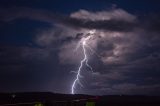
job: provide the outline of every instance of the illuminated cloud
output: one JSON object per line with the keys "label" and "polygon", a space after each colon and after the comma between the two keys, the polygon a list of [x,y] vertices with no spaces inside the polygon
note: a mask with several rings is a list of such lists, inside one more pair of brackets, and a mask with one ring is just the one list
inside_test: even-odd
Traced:
{"label": "illuminated cloud", "polygon": [[74,18],[81,19],[89,20],[94,21],[102,20],[100,21],[107,20],[121,20],[125,21],[132,22],[136,20],[136,16],[135,16],[131,14],[130,14],[122,9],[113,9],[100,11],[92,12],[94,11],[89,11],[81,9],[82,10],[76,11],[78,12],[71,13],[71,14],[70,16]]}
{"label": "illuminated cloud", "polygon": [[[94,29],[94,37],[86,43],[97,53],[93,53],[90,49],[86,50],[89,55],[89,62],[94,68],[94,73],[90,74],[92,72],[81,73],[84,74],[85,84],[86,88],[83,89],[83,93],[86,92],[86,93],[95,94],[98,92],[100,94],[121,94],[119,93],[135,94],[136,92],[144,94],[147,92],[150,93],[155,93],[154,90],[159,91],[159,74],[160,52],[159,21],[156,19],[150,19],[150,17],[144,17],[143,20],[137,16],[119,8],[109,9],[111,10],[94,11],[90,11],[83,9],[70,13],[70,15],[56,14],[52,12],[48,11],[29,8],[6,8],[0,10],[0,20],[5,23],[9,23],[15,21],[19,19],[26,19],[49,23],[50,27],[42,30],[36,30],[36,34],[33,38],[33,42],[35,43],[34,47],[25,47],[21,48],[15,47],[6,48],[1,47],[2,51],[0,54],[1,59],[1,63],[6,64],[5,62],[14,63],[15,60],[18,64],[14,66],[12,65],[1,67],[3,71],[4,70],[31,70],[31,68],[33,72],[32,66],[36,66],[35,63],[40,64],[45,61],[46,66],[44,70],[41,65],[35,70],[43,70],[44,73],[48,72],[47,77],[51,74],[47,71],[50,70],[52,72],[58,70],[64,79],[62,83],[65,79],[66,83],[66,86],[62,88],[65,88],[71,81],[72,74],[67,74],[75,68],[79,65],[79,61],[83,58],[81,47],[77,48],[78,43],[91,33]],[[53,76],[49,76],[52,78],[56,78],[56,71]],[[30,67],[26,66],[25,62],[32,65]],[[67,83],[66,77],[70,80]],[[50,66],[48,69],[48,63]],[[56,68],[59,66],[61,68]],[[13,54],[9,56],[9,54]]]}

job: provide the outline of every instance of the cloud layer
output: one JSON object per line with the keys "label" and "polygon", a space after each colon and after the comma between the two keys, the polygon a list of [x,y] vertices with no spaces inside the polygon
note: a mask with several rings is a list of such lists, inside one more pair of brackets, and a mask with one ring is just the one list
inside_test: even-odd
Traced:
{"label": "cloud layer", "polygon": [[[98,13],[95,13],[100,15],[96,17],[100,17],[102,18],[94,18],[90,19],[86,18],[90,15],[94,15],[92,16],[95,17],[95,14],[91,13],[88,12],[88,15],[87,12],[87,11],[82,10],[77,13],[75,13],[71,14],[71,17],[69,16],[57,14],[50,12],[42,10],[38,10],[34,9],[21,7],[22,8],[2,8],[0,12],[1,16],[0,15],[0,20],[5,21],[10,21],[19,18],[27,18],[35,20],[38,20],[50,23],[58,23],[64,25],[69,26],[73,28],[80,28],[93,29],[97,29],[113,31],[127,31],[131,30],[135,27],[136,23],[132,21],[135,20],[135,17],[120,9],[107,12],[96,12]],[[81,14],[81,18],[77,18],[79,14],[80,16]],[[118,18],[112,18],[114,17],[120,17]],[[103,15],[104,17],[105,18],[101,17]],[[125,20],[124,18],[125,16]],[[13,12],[10,12],[11,11]]]}
{"label": "cloud layer", "polygon": [[[18,61],[22,60],[29,61],[38,60],[39,62],[44,60],[47,61],[51,57],[53,57],[53,51],[58,57],[58,61],[59,67],[63,67],[68,66],[68,70],[64,71],[70,72],[71,65],[75,70],[78,65],[81,59],[83,58],[82,47],[78,45],[81,40],[87,36],[91,36],[91,31],[96,31],[92,34],[95,36],[87,42],[91,49],[88,48],[87,51],[89,58],[89,63],[94,67],[94,72],[92,73],[85,70],[81,73],[84,75],[84,79],[82,79],[82,83],[86,86],[78,92],[80,93],[97,94],[156,94],[156,92],[160,93],[160,83],[159,85],[160,78],[158,77],[160,74],[159,70],[160,56],[160,51],[159,23],[156,19],[150,20],[145,16],[143,21],[137,16],[126,11],[122,9],[114,9],[99,11],[90,11],[81,9],[81,10],[74,12],[69,15],[62,15],[42,10],[37,10],[29,8],[9,8],[7,9],[1,9],[0,12],[0,20],[8,23],[14,20],[23,18],[33,20],[37,20],[42,22],[46,22],[52,25],[50,28],[39,31],[34,38],[35,43],[39,47],[24,47],[19,50],[7,48],[4,49],[0,56],[3,57],[1,63],[8,59],[8,61],[16,61],[15,57],[19,59]],[[8,57],[8,51],[17,56],[14,56]],[[74,76],[64,73],[63,78],[64,76],[75,77]],[[16,55],[15,51],[21,51],[19,56]],[[1,47],[2,49],[5,47]]]}

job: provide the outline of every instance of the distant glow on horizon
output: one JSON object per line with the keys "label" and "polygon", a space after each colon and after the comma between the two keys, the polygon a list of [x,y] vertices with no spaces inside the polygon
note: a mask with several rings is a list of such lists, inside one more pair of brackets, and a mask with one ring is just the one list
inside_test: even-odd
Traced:
{"label": "distant glow on horizon", "polygon": [[88,63],[87,51],[86,50],[88,46],[90,50],[92,48],[88,45],[87,44],[88,40],[90,40],[90,38],[94,36],[95,30],[91,30],[90,32],[89,30],[89,35],[87,37],[83,37],[78,44],[77,48],[78,46],[79,48],[79,43],[82,47],[84,58],[81,60],[80,65],[78,68],[78,70],[76,72],[77,74],[75,79],[72,85],[71,90],[71,94],[75,94],[75,89],[77,84],[80,84],[78,85],[83,86],[80,81],[80,77],[82,77],[80,73],[81,73],[82,69],[82,68],[85,62],[85,65],[89,68],[90,68],[91,71],[93,71],[92,68]]}

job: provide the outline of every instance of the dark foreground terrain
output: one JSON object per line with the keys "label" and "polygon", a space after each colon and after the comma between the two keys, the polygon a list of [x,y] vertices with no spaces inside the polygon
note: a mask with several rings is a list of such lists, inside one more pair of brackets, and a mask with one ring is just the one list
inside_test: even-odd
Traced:
{"label": "dark foreground terrain", "polygon": [[0,93],[0,106],[160,106],[160,97],[158,96],[129,96],[125,95],[117,96],[119,95],[109,96],[94,96],[75,94],[77,95],[63,94],[59,94],[44,92],[31,92],[29,93]]}

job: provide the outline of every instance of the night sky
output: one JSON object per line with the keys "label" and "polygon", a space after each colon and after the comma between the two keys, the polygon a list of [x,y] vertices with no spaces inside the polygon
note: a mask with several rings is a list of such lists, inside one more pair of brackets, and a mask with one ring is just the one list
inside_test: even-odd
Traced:
{"label": "night sky", "polygon": [[77,71],[84,56],[83,52],[82,45],[78,46],[79,42],[89,36],[94,36],[85,43],[89,46],[86,50],[89,65],[92,66],[93,72],[85,65],[82,67],[80,82],[83,86],[78,83],[75,88],[75,93],[80,94],[103,95],[160,95],[160,17],[160,4],[159,0],[0,0],[0,92],[27,92],[36,91],[60,93],[64,93],[71,94],[71,87],[76,77],[75,71]]}

